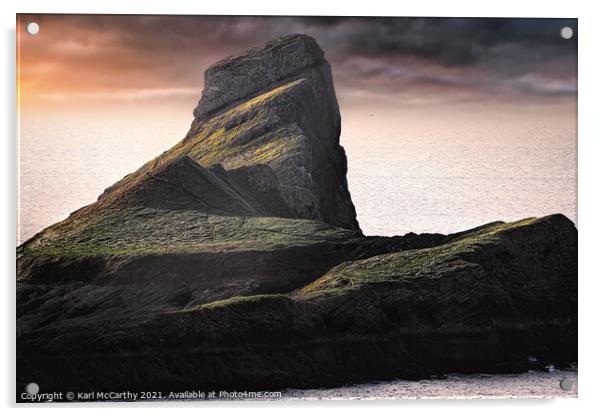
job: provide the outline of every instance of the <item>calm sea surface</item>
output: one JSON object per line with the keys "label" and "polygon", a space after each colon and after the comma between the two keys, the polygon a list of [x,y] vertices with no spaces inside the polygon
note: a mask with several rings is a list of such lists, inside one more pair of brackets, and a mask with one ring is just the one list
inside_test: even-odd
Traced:
{"label": "calm sea surface", "polygon": [[[576,222],[576,121],[570,117],[551,118],[542,116],[482,117],[478,115],[428,121],[394,114],[367,114],[358,112],[343,114],[342,143],[348,155],[348,182],[361,227],[366,235],[396,235],[411,232],[456,232],[496,220],[509,220],[561,212]],[[22,116],[20,132],[19,217],[18,239],[23,241],[49,225],[67,217],[70,212],[94,201],[105,188],[170,147],[185,135],[191,120],[188,113],[152,118],[142,112],[138,115],[58,118]]]}

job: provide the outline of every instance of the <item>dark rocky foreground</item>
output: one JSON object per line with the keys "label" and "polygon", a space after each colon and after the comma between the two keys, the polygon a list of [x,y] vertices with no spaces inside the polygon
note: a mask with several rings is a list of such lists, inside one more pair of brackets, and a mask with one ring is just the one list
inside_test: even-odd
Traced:
{"label": "dark rocky foreground", "polygon": [[218,62],[206,71],[204,91],[189,133],[180,143],[107,189],[96,202],[73,213],[69,218],[44,230],[17,249],[17,396],[29,381],[38,383],[42,391],[119,391],[246,390],[331,386],[380,379],[421,377],[451,372],[515,372],[552,363],[560,367],[577,361],[577,230],[571,221],[560,215],[527,219],[513,223],[493,223],[455,235],[428,234],[393,237],[363,237],[346,184],[346,157],[339,144],[340,118],[329,66],[314,39],[300,35],[279,38],[257,49]]}

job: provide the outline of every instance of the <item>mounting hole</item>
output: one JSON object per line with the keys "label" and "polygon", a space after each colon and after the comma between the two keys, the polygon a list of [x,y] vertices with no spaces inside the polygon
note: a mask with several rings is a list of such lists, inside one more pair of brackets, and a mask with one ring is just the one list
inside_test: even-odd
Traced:
{"label": "mounting hole", "polygon": [[562,390],[566,391],[570,391],[573,387],[573,381],[567,378],[563,378],[560,382],[560,386]]}
{"label": "mounting hole", "polygon": [[573,29],[570,27],[567,26],[560,29],[560,35],[563,39],[567,40],[572,38],[573,36]]}
{"label": "mounting hole", "polygon": [[35,35],[39,32],[40,28],[38,23],[34,22],[31,22],[27,24],[26,29],[27,33],[28,33],[31,35]]}
{"label": "mounting hole", "polygon": [[28,394],[35,395],[39,392],[40,389],[38,384],[34,382],[30,383],[26,385],[25,389]]}

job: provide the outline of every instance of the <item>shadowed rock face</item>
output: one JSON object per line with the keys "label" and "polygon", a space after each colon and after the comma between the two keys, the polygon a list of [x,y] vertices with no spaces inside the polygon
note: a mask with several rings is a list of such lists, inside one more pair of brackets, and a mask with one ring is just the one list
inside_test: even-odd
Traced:
{"label": "shadowed rock face", "polygon": [[[346,180],[347,164],[345,152],[339,144],[340,118],[330,67],[317,43],[303,34],[276,39],[265,46],[219,62],[206,71],[205,87],[190,130],[185,139],[163,154],[107,189],[97,203],[85,208],[79,215],[88,215],[108,209],[121,209],[124,204],[131,206],[133,194],[154,193],[152,202],[143,196],[137,200],[139,206],[153,205],[159,192],[164,202],[173,198],[181,199],[186,190],[182,189],[182,182],[207,182],[212,175],[205,170],[219,164],[227,172],[220,175],[234,178],[232,171],[245,172],[247,183],[232,185],[226,180],[212,186],[221,188],[237,203],[227,209],[220,205],[220,212],[229,215],[273,216],[314,220],[336,227],[360,232]],[[189,197],[185,208],[207,211],[214,202],[213,193],[203,197],[204,188],[188,186],[197,194],[194,200]],[[160,180],[167,173],[183,168],[182,158],[186,158],[191,177],[173,181]]]}
{"label": "shadowed rock face", "polygon": [[519,372],[553,363],[561,368],[577,360],[577,277],[576,228],[567,218],[558,215],[509,223],[497,223],[447,239],[443,244],[430,248],[402,251],[339,264],[319,279],[291,294],[246,296],[189,307],[173,306],[162,311],[92,324],[66,320],[63,324],[49,323],[22,332],[18,339],[19,373],[59,390],[76,390],[83,382],[87,388],[165,391],[200,389],[281,389],[285,387],[317,387],[392,378],[421,378],[449,372]]}
{"label": "shadowed rock face", "polygon": [[294,35],[277,39],[263,46],[218,62],[205,71],[205,85],[200,103],[194,112],[196,118],[188,138],[195,141],[204,129],[223,130],[226,136],[232,136],[232,140],[204,140],[195,147],[195,154],[202,165],[220,163],[227,169],[259,163],[266,164],[273,169],[279,181],[279,191],[297,217],[319,220],[335,226],[353,230],[358,229],[355,210],[348,191],[346,179],[347,162],[343,148],[339,146],[340,126],[340,115],[333,84],[330,66],[324,58],[324,53],[312,38],[302,35]]}
{"label": "shadowed rock face", "polygon": [[448,372],[518,371],[551,363],[562,366],[576,361],[577,296],[576,237],[575,225],[560,215],[509,223],[496,222],[454,235],[410,234],[398,237],[364,237],[358,227],[346,182],[346,158],[339,144],[340,119],[329,66],[314,39],[297,34],[278,39],[264,46],[218,62],[207,70],[204,91],[188,136],[175,146],[110,187],[94,203],[73,213],[67,220],[49,227],[17,248],[17,392],[34,379],[44,391],[121,390],[171,391],[205,389],[280,389],[286,387],[314,387],[399,377],[420,377]]}

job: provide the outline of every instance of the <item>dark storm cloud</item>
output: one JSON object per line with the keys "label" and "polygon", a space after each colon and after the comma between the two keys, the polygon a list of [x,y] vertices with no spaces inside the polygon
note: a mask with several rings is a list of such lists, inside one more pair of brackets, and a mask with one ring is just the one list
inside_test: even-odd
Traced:
{"label": "dark storm cloud", "polygon": [[[334,19],[317,36],[324,35],[326,51],[330,43],[335,52],[333,59],[336,70],[346,83],[353,83],[354,76],[359,75],[367,77],[360,84],[367,88],[372,83],[374,88],[390,92],[412,89],[419,93],[421,88],[429,90],[471,92],[476,99],[504,96],[539,99],[568,97],[574,98],[576,90],[576,75],[577,45],[576,36],[568,41],[559,36],[560,27],[571,26],[577,32],[576,19],[505,19],[445,18],[376,18]],[[313,19],[313,27],[319,19]]]}
{"label": "dark storm cloud", "polygon": [[[559,36],[560,27],[571,26],[577,34],[577,21],[573,19],[390,18],[283,17],[46,15],[34,17],[41,23],[42,30],[36,47],[30,38],[27,44],[35,51],[39,62],[52,62],[56,69],[62,65],[81,83],[92,82],[98,88],[150,89],[156,88],[200,89],[203,68],[219,58],[260,44],[275,37],[290,33],[306,33],[316,38],[332,64],[338,91],[343,94],[365,91],[382,94],[440,92],[448,99],[455,91],[472,94],[475,99],[489,99],[501,96],[525,99],[556,100],[563,97],[575,97],[577,39],[565,40]],[[52,74],[45,71],[45,77],[51,79]]]}
{"label": "dark storm cloud", "polygon": [[560,28],[568,24],[575,25],[572,21],[533,19],[468,19],[446,18],[382,18],[377,20],[359,19],[355,28],[350,27],[345,36],[347,43],[346,47],[350,53],[357,53],[373,56],[407,55],[425,59],[444,66],[460,66],[474,65],[486,59],[492,51],[506,47],[519,54],[538,47],[551,48],[549,52],[553,56],[564,53],[575,54],[575,41],[563,41],[558,35]]}

